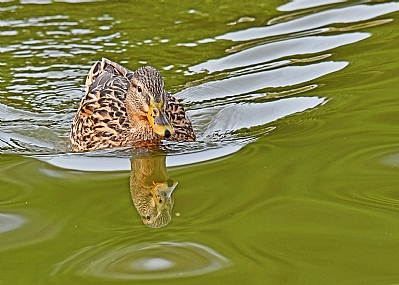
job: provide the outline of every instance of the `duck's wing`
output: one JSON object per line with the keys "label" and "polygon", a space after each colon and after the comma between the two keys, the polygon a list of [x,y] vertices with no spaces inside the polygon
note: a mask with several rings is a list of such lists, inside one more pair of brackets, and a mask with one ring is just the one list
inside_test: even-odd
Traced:
{"label": "duck's wing", "polygon": [[127,78],[129,83],[134,73],[134,72],[122,66],[117,63],[102,57],[102,60],[95,63],[91,68],[87,76],[85,84],[85,90],[87,94],[91,89],[93,89],[97,86],[101,85],[106,86],[107,82],[109,83],[105,77],[102,81],[97,81],[97,78],[102,74],[106,73],[111,76],[112,75],[119,77],[123,77]]}
{"label": "duck's wing", "polygon": [[168,118],[171,123],[173,128],[174,128],[175,134],[168,138],[168,140],[181,142],[188,141],[195,141],[196,137],[191,123],[185,112],[183,107],[178,100],[168,93],[167,94],[167,101],[168,101],[166,109],[166,113]]}
{"label": "duck's wing", "polygon": [[[126,92],[130,84],[127,77],[112,73],[107,68],[100,73],[96,75],[94,82],[90,84],[87,94],[83,97],[72,125],[70,136],[71,147],[75,151],[84,151],[94,149],[98,149],[121,146],[124,143],[126,130],[130,128],[130,124],[127,115],[125,104]],[[95,71],[96,63],[91,70]]]}

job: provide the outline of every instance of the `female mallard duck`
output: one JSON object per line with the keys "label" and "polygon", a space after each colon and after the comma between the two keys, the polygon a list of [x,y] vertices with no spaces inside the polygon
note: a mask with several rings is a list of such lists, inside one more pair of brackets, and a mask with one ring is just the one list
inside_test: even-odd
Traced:
{"label": "female mallard duck", "polygon": [[195,141],[195,135],[191,123],[179,101],[164,90],[164,82],[158,70],[149,66],[142,67],[133,72],[110,60],[103,58],[101,62],[96,62],[90,70],[86,80],[86,94],[81,102],[73,122],[70,134],[70,142],[73,151],[82,151],[144,144],[149,143],[158,143],[164,138],[171,141]]}

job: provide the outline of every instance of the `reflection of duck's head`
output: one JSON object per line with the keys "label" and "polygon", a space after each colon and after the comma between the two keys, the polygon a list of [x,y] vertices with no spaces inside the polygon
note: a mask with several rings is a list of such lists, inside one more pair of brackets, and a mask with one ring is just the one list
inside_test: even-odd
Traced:
{"label": "reflection of duck's head", "polygon": [[173,191],[178,183],[172,179],[168,178],[165,160],[165,156],[155,156],[153,157],[144,157],[131,159],[131,168],[130,189],[133,202],[144,224],[149,227],[156,228],[165,226],[171,221],[173,204],[174,204]]}
{"label": "reflection of duck's head", "polygon": [[174,201],[172,192],[177,185],[177,181],[170,179],[166,182],[153,182],[153,187],[148,195],[137,201],[135,205],[141,217],[143,222],[146,226],[156,228],[161,227],[166,225],[170,222]]}

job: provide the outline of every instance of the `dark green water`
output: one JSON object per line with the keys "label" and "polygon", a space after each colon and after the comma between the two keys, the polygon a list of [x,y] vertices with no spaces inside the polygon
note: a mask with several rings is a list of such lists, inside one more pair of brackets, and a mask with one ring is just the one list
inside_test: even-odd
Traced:
{"label": "dark green water", "polygon": [[[309,7],[305,1],[211,2],[54,2],[44,1],[1,2],[0,155],[1,219],[0,230],[1,284],[399,284],[399,42],[399,1],[315,1],[319,6]],[[145,64],[159,68],[165,80],[166,88],[184,103],[198,135],[198,142],[191,144],[166,145],[168,175],[177,181],[170,224],[158,229],[145,227],[132,202],[132,180],[141,174],[134,165],[149,154],[134,151],[131,165],[129,150],[103,151],[79,155],[70,153],[68,146],[69,127],[83,93],[85,77],[91,65],[104,56],[133,70]]]}

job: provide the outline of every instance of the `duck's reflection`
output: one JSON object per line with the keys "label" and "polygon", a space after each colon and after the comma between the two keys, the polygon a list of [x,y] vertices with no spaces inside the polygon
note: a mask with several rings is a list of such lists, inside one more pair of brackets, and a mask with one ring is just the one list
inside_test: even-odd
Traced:
{"label": "duck's reflection", "polygon": [[166,155],[157,155],[155,156],[149,156],[145,157],[131,158],[131,167],[130,190],[133,202],[144,224],[149,227],[154,228],[159,228],[167,225],[171,220],[173,204],[174,204],[173,191],[177,185],[177,181],[169,178],[166,167]]}

